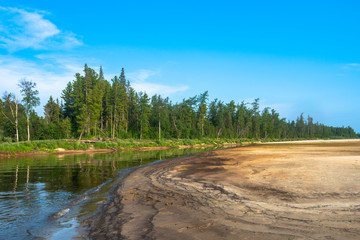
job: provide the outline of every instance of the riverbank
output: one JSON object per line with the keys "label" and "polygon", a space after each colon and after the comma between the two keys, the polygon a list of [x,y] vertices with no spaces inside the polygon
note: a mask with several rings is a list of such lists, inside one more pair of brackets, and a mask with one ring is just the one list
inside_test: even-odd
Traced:
{"label": "riverbank", "polygon": [[148,140],[121,139],[114,141],[82,140],[83,141],[69,140],[51,140],[37,141],[13,143],[0,143],[0,158],[6,158],[21,157],[41,155],[50,155],[57,154],[55,155],[82,154],[105,153],[127,151],[142,151],[165,150],[176,148],[184,149],[187,148],[198,148],[221,147],[231,147],[245,145],[252,143],[252,142],[236,139],[187,139],[179,139],[158,141]]}
{"label": "riverbank", "polygon": [[[176,148],[184,149],[187,148],[199,148],[230,147],[243,146],[256,143],[285,142],[290,141],[285,139],[281,140],[275,140],[269,139],[265,140],[237,139],[218,139],[206,138],[204,139],[169,139],[160,141],[156,140],[121,139],[111,141],[89,140],[81,140],[83,141],[65,139],[63,140],[43,140],[27,142],[11,143],[0,143],[0,158],[7,158],[22,157],[42,155],[54,155],[84,154],[105,153],[127,151],[141,151],[166,150]],[[307,141],[327,141],[325,140],[301,140],[302,142]],[[290,142],[296,142],[296,139],[291,139]]]}
{"label": "riverbank", "polygon": [[207,152],[162,162],[137,169],[128,175],[114,191],[112,199],[95,218],[89,220],[83,223],[89,225],[90,232],[87,238],[94,239],[357,239],[360,234],[360,205],[358,200],[360,196],[360,170],[360,140],[343,140],[341,141],[324,141],[312,142],[265,144]]}

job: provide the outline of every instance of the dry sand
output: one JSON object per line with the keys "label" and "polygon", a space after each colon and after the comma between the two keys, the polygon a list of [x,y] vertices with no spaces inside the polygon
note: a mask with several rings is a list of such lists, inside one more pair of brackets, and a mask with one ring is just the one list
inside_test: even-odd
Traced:
{"label": "dry sand", "polygon": [[291,143],[263,144],[208,152],[162,162],[137,169],[128,175],[113,193],[113,198],[94,219],[87,221],[90,228],[89,238],[94,239],[255,239],[360,239],[360,140],[354,141],[330,141]]}

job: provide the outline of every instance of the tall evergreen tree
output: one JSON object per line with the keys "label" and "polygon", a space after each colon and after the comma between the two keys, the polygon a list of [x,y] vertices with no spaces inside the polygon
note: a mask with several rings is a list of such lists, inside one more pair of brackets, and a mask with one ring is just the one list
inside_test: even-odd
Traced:
{"label": "tall evergreen tree", "polygon": [[61,109],[59,104],[58,101],[54,101],[52,97],[51,95],[47,103],[44,107],[45,122],[48,124],[52,123],[56,123],[59,124],[60,120],[61,113]]}
{"label": "tall evergreen tree", "polygon": [[128,90],[129,94],[128,110],[128,115],[129,127],[131,134],[131,136],[136,137],[138,137],[139,129],[139,114],[140,116],[139,109],[139,96],[138,94],[133,88],[129,87]]}
{"label": "tall evergreen tree", "polygon": [[208,91],[203,92],[205,93],[200,94],[197,100],[198,104],[198,124],[201,130],[201,137],[205,136],[204,135],[204,125],[205,119],[207,112],[207,111]]}
{"label": "tall evergreen tree", "polygon": [[253,119],[252,123],[253,121],[252,127],[253,125],[253,135],[255,138],[259,138],[260,121],[259,104],[259,98],[256,98],[252,104],[252,109]]}
{"label": "tall evergreen tree", "polygon": [[139,111],[140,131],[140,139],[147,138],[149,133],[149,125],[150,109],[149,98],[147,94],[142,92],[140,92],[139,95]]}

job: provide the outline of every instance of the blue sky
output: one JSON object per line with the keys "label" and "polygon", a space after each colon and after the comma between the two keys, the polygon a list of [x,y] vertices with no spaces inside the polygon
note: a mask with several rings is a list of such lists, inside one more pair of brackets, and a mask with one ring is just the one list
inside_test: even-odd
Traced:
{"label": "blue sky", "polygon": [[49,96],[59,97],[61,91],[77,72],[82,72],[84,62],[96,69],[102,64],[108,81],[124,67],[126,75],[136,89],[151,94],[158,93],[169,97],[175,102],[208,90],[211,99],[218,98],[226,102],[233,100],[240,102],[244,100],[250,102],[259,97],[262,108],[268,106],[276,109],[282,117],[293,120],[301,113],[312,116],[316,121],[335,126],[351,126],[360,133],[359,91],[360,87],[360,13],[360,3],[356,1],[163,1],[35,1],[0,0],[0,94],[6,90],[18,94],[17,82],[24,77],[37,82],[42,106],[38,108],[40,114]]}

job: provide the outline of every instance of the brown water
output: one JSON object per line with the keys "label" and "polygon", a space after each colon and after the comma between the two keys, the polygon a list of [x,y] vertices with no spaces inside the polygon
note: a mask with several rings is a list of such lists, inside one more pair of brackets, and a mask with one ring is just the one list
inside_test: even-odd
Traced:
{"label": "brown water", "polygon": [[57,155],[29,157],[0,160],[0,239],[35,239],[39,237],[49,239],[67,239],[78,234],[80,222],[95,213],[108,198],[108,193],[116,182],[120,181],[121,177],[132,168],[157,161],[209,150],[210,149],[175,149],[169,150],[142,152],[125,152],[113,154],[67,155],[63,156]]}

